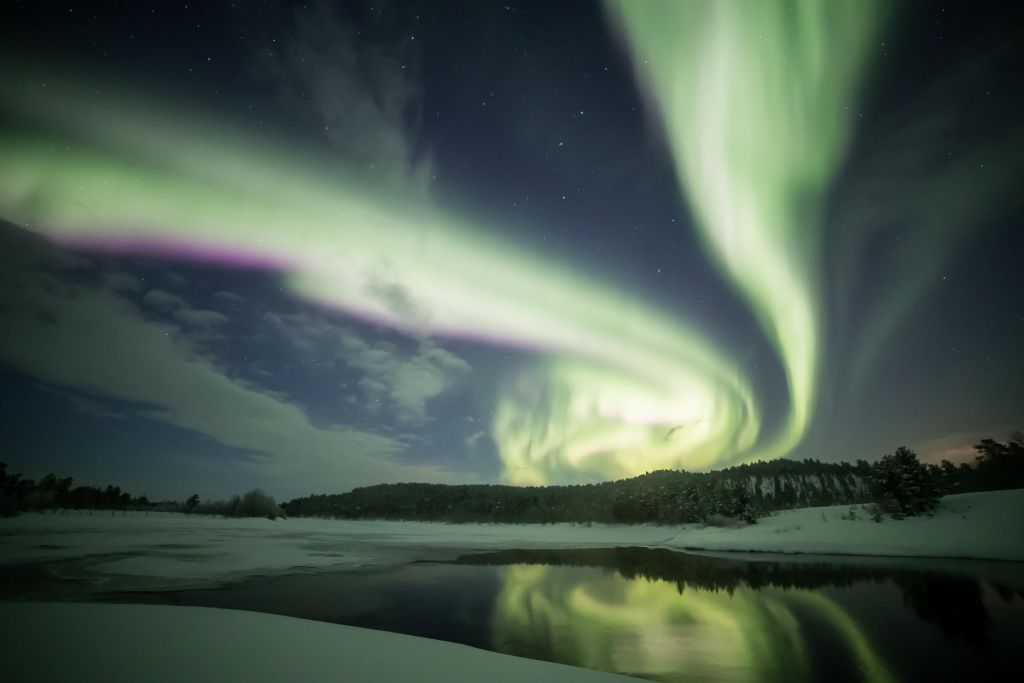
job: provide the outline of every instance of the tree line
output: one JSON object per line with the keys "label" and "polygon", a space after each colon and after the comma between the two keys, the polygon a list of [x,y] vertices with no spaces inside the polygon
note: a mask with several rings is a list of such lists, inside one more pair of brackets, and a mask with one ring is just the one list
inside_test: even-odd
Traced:
{"label": "tree line", "polygon": [[259,488],[224,500],[202,500],[195,494],[183,501],[151,501],[144,495],[134,496],[117,486],[74,486],[74,479],[49,474],[37,481],[7,473],[7,466],[0,462],[0,515],[9,516],[25,511],[108,511],[113,514],[135,511],[160,511],[235,517],[307,517],[501,523],[655,523],[659,524],[753,522],[775,510],[817,506],[871,504],[878,521],[884,513],[896,518],[933,512],[941,495],[1024,487],[1024,436],[1016,431],[1006,443],[987,438],[974,446],[978,454],[973,462],[956,465],[944,460],[938,465],[921,463],[914,451],[902,447],[876,461],[825,463],[813,459],[761,461],[704,473],[665,469],[622,480],[591,484],[524,487],[500,485],[386,484],[357,488],[347,493],[310,495],[279,504]]}
{"label": "tree line", "polygon": [[0,463],[0,516],[12,516],[25,511],[65,513],[72,511],[93,513],[99,511],[125,515],[128,511],[193,513],[231,517],[281,517],[283,513],[272,497],[258,489],[223,500],[202,501],[196,493],[183,501],[150,501],[146,495],[135,496],[117,486],[74,486],[73,477],[60,478],[51,472],[37,481],[25,478],[20,473],[8,474],[6,463]]}
{"label": "tree line", "polygon": [[823,463],[814,459],[761,461],[705,473],[663,470],[613,482],[560,486],[451,485],[414,483],[388,484],[357,488],[347,493],[302,496],[281,505],[288,516],[353,519],[383,519],[450,522],[523,523],[640,523],[675,524],[737,519],[750,523],[774,510],[829,505],[872,504],[877,521],[884,512],[896,518],[932,512],[944,494],[1024,487],[1024,438],[1016,432],[1006,444],[986,438],[974,447],[979,452],[974,462],[956,466],[945,460],[939,465],[921,463],[914,451],[902,447],[873,463]]}

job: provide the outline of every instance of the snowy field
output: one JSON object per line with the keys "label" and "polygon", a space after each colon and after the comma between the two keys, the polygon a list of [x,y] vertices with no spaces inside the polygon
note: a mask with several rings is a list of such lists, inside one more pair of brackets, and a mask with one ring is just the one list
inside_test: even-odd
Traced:
{"label": "snowy field", "polygon": [[937,557],[1024,561],[1024,489],[956,495],[944,498],[935,516],[875,523],[866,511],[857,509],[857,520],[848,520],[849,506],[811,508],[781,512],[743,528],[580,525],[461,525],[377,521],[228,519],[172,514],[28,514],[0,521],[0,564],[87,559],[90,572],[199,583],[253,574],[337,568],[379,567],[421,559],[451,559],[453,555],[476,550],[632,546],[727,551]]}

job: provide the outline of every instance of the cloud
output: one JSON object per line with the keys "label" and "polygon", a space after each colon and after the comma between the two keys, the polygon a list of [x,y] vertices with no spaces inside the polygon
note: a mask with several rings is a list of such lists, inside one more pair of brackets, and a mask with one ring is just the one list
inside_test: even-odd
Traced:
{"label": "cloud", "polygon": [[149,289],[142,298],[143,303],[162,312],[169,312],[182,307],[187,307],[186,302],[180,297],[159,288]]}
{"label": "cloud", "polygon": [[418,82],[415,43],[392,12],[370,8],[358,27],[342,17],[335,7],[324,1],[293,9],[291,16],[282,20],[286,27],[278,42],[279,49],[273,53],[259,52],[259,61],[280,90],[283,101],[294,106],[296,113],[321,130],[329,145],[362,175],[407,190],[424,189],[430,173],[430,161],[415,148],[414,139],[419,125],[421,90]]}
{"label": "cloud", "polygon": [[112,271],[104,274],[103,280],[106,287],[112,290],[118,291],[135,292],[140,291],[143,286],[142,280],[131,274],[121,271]]}
{"label": "cloud", "polygon": [[[84,266],[18,228],[0,227],[0,349],[0,361],[55,386],[138,405],[136,414],[200,434],[221,444],[251,453],[252,473],[275,477],[290,493],[305,493],[310,481],[333,488],[403,480],[441,480],[445,477],[434,468],[400,464],[390,459],[405,448],[400,440],[339,425],[318,429],[299,407],[268,391],[230,376],[210,359],[200,355],[170,325],[148,321],[131,301],[105,286],[83,284],[61,272]],[[163,303],[172,300],[158,294],[149,298]]]}
{"label": "cloud", "polygon": [[183,298],[159,288],[153,288],[146,292],[142,299],[143,303],[152,308],[170,316],[176,321],[184,325],[185,331],[193,343],[202,343],[218,336],[214,333],[216,329],[228,323],[228,318],[220,312],[194,308]]}
{"label": "cloud", "polygon": [[212,295],[215,300],[222,304],[235,306],[244,304],[245,300],[237,294],[229,291],[222,290],[216,292]]}
{"label": "cloud", "polygon": [[127,415],[123,412],[110,409],[102,402],[81,393],[59,389],[41,383],[38,387],[47,392],[61,397],[69,401],[74,408],[81,414],[99,418],[120,419],[127,419]]}
{"label": "cloud", "polygon": [[477,431],[465,439],[465,444],[469,450],[475,450],[477,445],[480,440],[486,436],[486,433],[483,431]]}
{"label": "cloud", "polygon": [[201,328],[210,328],[228,323],[228,318],[221,313],[215,311],[189,308],[182,308],[174,312],[175,319],[189,326]]}
{"label": "cloud", "polygon": [[361,339],[350,331],[346,331],[341,352],[343,360],[351,367],[363,372],[368,383],[360,386],[373,386],[370,396],[386,398],[397,417],[406,423],[421,423],[427,421],[427,402],[453,387],[472,368],[466,361],[428,340],[421,340],[415,353],[402,353],[394,345],[386,343],[372,344]]}
{"label": "cloud", "polygon": [[470,371],[470,366],[460,358],[428,342],[423,342],[417,354],[410,359],[398,362],[391,371],[392,379],[391,399],[398,408],[402,419],[412,422],[426,421],[426,402],[446,391],[462,375]]}
{"label": "cloud", "polygon": [[472,369],[466,361],[427,338],[417,339],[415,350],[406,350],[389,341],[367,341],[349,327],[338,324],[324,317],[305,313],[284,314],[271,312],[264,315],[264,321],[298,351],[317,356],[321,367],[336,367],[340,364],[361,374],[357,384],[363,395],[365,407],[373,414],[385,408],[406,424],[421,424],[429,420],[428,402],[456,386]]}
{"label": "cloud", "polygon": [[418,327],[425,327],[429,319],[429,314],[425,309],[422,304],[417,301],[408,288],[397,282],[391,281],[379,274],[373,274],[367,280],[365,287],[367,293],[382,304],[388,310],[396,316],[411,321],[415,321]]}

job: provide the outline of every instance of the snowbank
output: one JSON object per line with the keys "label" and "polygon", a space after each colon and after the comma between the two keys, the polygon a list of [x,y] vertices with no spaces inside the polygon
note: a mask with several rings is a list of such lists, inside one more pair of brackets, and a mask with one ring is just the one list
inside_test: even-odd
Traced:
{"label": "snowbank", "polygon": [[850,513],[850,506],[819,507],[785,511],[761,520],[755,525],[735,529],[687,528],[666,544],[671,547],[723,551],[759,551],[763,552],[961,558],[1024,561],[1024,488],[1015,490],[962,494],[944,497],[934,516],[909,518],[899,521],[887,519],[881,523],[872,522],[866,510],[857,508],[855,521],[843,517]]}
{"label": "snowbank", "polygon": [[206,608],[133,605],[12,603],[0,604],[0,623],[4,623],[4,636],[0,640],[0,655],[6,681],[67,682],[140,681],[178,683],[185,681],[298,681],[383,682],[414,681],[514,683],[525,681],[605,682],[636,680],[627,677],[505,655],[451,643],[358,628],[257,613]]}

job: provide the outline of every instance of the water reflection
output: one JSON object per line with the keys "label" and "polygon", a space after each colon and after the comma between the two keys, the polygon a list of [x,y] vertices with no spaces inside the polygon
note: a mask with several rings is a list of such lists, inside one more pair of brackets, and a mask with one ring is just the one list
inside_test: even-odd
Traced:
{"label": "water reflection", "polygon": [[[747,681],[795,681],[820,679],[824,675],[873,681],[894,681],[898,678],[857,616],[822,588],[847,587],[860,582],[893,583],[902,593],[903,601],[919,617],[936,625],[944,635],[978,646],[986,644],[991,625],[978,581],[946,575],[866,567],[765,562],[740,562],[659,550],[620,548],[614,549],[554,551],[509,551],[461,557],[460,564],[502,565],[503,582],[492,618],[493,647],[500,651],[668,681],[716,680]],[[833,653],[828,662],[812,661],[811,651]]]}
{"label": "water reflection", "polygon": [[[207,589],[144,592],[127,586],[116,592],[84,592],[79,599],[187,605],[246,609],[448,640],[498,651],[666,681],[946,681],[1019,680],[1024,666],[1024,600],[1024,572],[1015,564],[922,562],[914,568],[893,568],[887,561],[847,560],[858,565],[796,560],[774,561],[702,556],[664,550],[618,549],[507,552],[467,555],[455,561],[416,562],[386,569],[254,577]],[[18,572],[25,588],[38,585],[38,598],[53,594],[45,574]],[[61,595],[74,588],[60,584]],[[109,591],[111,576],[101,582]]]}

